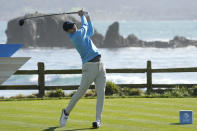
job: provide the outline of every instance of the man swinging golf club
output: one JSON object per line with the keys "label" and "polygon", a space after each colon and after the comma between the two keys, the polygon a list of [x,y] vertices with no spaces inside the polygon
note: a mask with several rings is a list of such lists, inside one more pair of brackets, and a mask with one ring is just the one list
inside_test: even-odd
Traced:
{"label": "man swinging golf club", "polygon": [[82,60],[82,76],[79,89],[77,91],[72,97],[67,107],[68,108],[63,109],[62,112],[60,120],[60,127],[65,126],[70,113],[78,101],[85,93],[88,89],[90,85],[94,82],[95,84],[97,96],[96,115],[96,122],[92,123],[93,128],[99,128],[101,125],[101,116],[103,108],[105,94],[106,78],[106,73],[104,65],[101,61],[101,55],[100,53],[94,44],[91,39],[91,36],[93,36],[94,32],[91,21],[90,22],[90,17],[87,12],[85,12],[81,10],[77,12],[79,13],[78,14],[81,18],[81,28],[79,29],[78,30],[76,24],[71,22],[67,21],[63,24],[63,29],[67,32],[70,39],[80,55]]}

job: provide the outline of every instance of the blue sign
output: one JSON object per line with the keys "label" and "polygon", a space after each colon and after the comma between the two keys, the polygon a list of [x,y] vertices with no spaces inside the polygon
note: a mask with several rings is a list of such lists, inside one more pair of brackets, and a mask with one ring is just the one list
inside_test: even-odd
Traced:
{"label": "blue sign", "polygon": [[180,124],[192,124],[193,122],[193,112],[189,110],[180,110],[179,114],[180,116]]}
{"label": "blue sign", "polygon": [[23,44],[0,44],[0,57],[11,57],[17,50],[23,46]]}

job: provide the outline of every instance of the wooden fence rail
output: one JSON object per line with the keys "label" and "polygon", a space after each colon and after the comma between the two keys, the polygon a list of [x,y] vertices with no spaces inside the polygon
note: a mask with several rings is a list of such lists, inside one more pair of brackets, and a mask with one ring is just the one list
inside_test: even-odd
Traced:
{"label": "wooden fence rail", "polygon": [[[39,90],[39,97],[43,97],[45,94],[45,90],[63,89],[64,90],[74,90],[78,88],[80,86],[78,85],[74,85],[54,86],[46,86],[45,83],[45,75],[60,74],[80,74],[82,73],[81,69],[58,70],[45,70],[45,67],[43,62],[38,62],[37,67],[38,65],[38,69],[36,70],[19,70],[13,75],[38,75],[38,84],[36,85],[2,85],[0,86],[0,90]],[[106,72],[109,73],[146,73],[147,82],[143,84],[117,84],[121,87],[138,88],[147,88],[148,93],[150,93],[151,92],[153,88],[172,88],[176,86],[182,86],[191,87],[197,85],[197,84],[153,84],[152,81],[152,73],[168,73],[187,72],[197,72],[197,67],[183,68],[176,68],[156,69],[152,69],[152,66],[151,61],[147,61],[147,67],[145,68],[136,68],[116,69],[106,69]],[[95,88],[94,85],[91,85],[90,88]]]}

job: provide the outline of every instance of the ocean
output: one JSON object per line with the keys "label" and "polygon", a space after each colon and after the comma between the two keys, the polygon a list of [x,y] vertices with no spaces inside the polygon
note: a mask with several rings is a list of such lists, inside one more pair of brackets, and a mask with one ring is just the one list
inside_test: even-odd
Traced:
{"label": "ocean", "polygon": [[[195,47],[180,48],[174,49],[145,48],[139,48],[127,47],[129,48],[111,49],[100,49],[102,56],[102,60],[105,64],[105,68],[145,68],[147,60],[152,60],[152,68],[164,68],[187,67],[197,67],[197,48]],[[141,39],[149,41],[158,40],[167,41],[171,39],[177,35],[184,36],[191,39],[197,39],[197,21],[135,21],[129,22],[122,21],[120,24],[120,32],[125,38],[129,34],[133,33],[134,34]],[[24,70],[37,69],[37,62],[44,62],[46,69],[81,69],[81,61],[79,55],[75,49],[53,48],[33,48],[31,49],[21,49],[14,54],[14,57],[31,57],[31,59],[22,67],[19,69]],[[158,74],[153,74],[153,83],[170,83],[196,83],[197,73],[162,73]],[[81,75],[46,75],[46,85],[75,85],[80,83]],[[116,83],[146,83],[146,74],[107,74],[107,79]],[[24,76],[14,75],[5,82],[4,85],[15,84],[37,84],[37,75],[28,76]],[[18,94],[26,94],[37,93],[37,91],[28,91],[20,90],[22,91],[11,90],[0,90],[0,96],[9,97]],[[105,35],[108,27],[113,22],[104,22],[98,21],[93,23],[95,27],[101,34]],[[6,43],[6,39],[5,31],[7,26],[7,22],[1,20],[0,25],[0,43]]]}

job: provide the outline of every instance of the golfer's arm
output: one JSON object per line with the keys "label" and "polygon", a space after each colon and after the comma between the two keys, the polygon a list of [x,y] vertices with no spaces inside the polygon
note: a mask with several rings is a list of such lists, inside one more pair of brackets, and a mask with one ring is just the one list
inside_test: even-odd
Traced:
{"label": "golfer's arm", "polygon": [[86,16],[86,17],[88,24],[88,28],[87,33],[89,37],[90,35],[90,37],[94,35],[94,29],[90,19],[90,16]]}
{"label": "golfer's arm", "polygon": [[88,23],[85,16],[83,16],[85,15],[81,16],[81,28],[84,27],[86,27],[87,29]]}
{"label": "golfer's arm", "polygon": [[87,22],[91,22],[89,14],[87,17],[86,15]]}
{"label": "golfer's arm", "polygon": [[81,24],[80,33],[81,37],[82,37],[86,36],[88,28],[88,24],[86,19],[85,16],[81,16]]}

